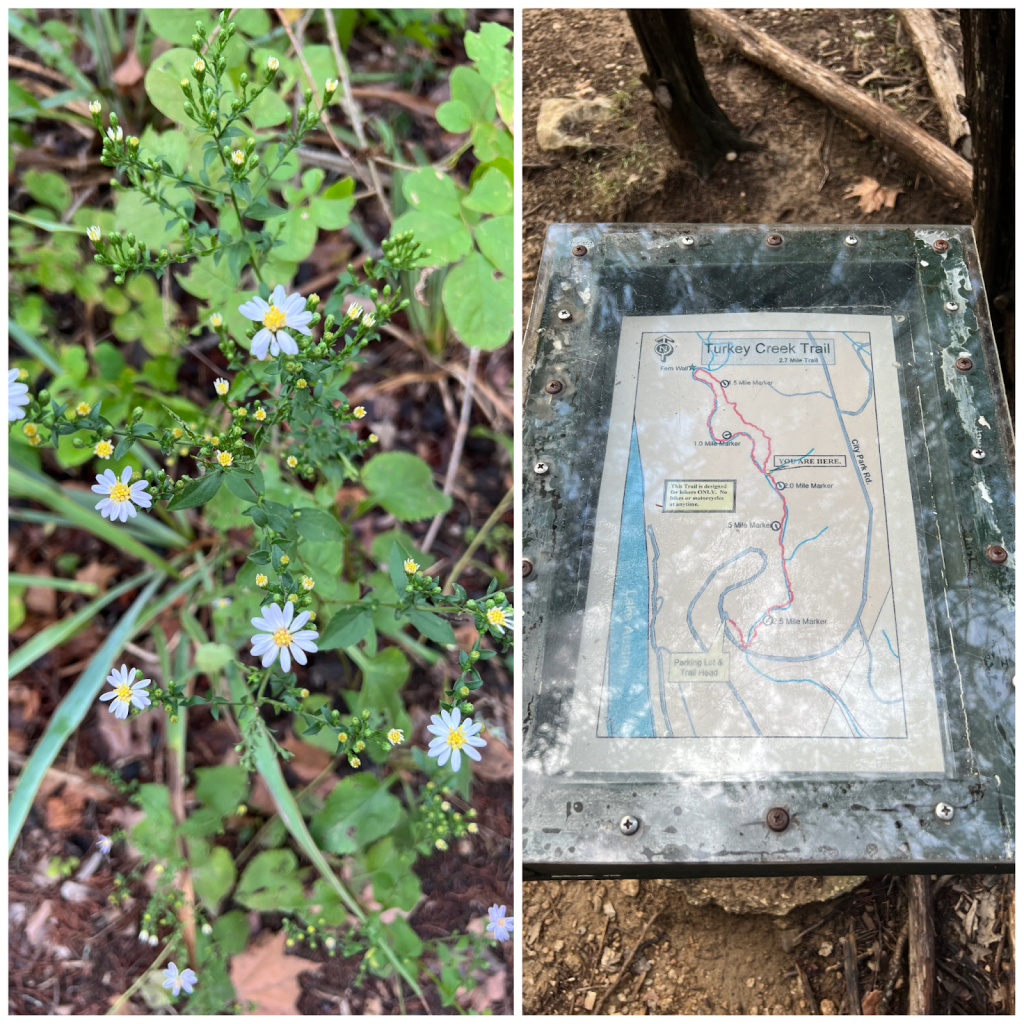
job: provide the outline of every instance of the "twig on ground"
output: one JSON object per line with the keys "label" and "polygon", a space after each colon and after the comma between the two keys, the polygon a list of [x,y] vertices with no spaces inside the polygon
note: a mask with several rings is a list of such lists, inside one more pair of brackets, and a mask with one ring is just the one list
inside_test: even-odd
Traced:
{"label": "twig on ground", "polygon": [[478,532],[466,550],[453,567],[443,593],[450,594],[461,573],[469,563],[476,551],[494,526],[511,506],[514,500],[515,488],[511,487],[491,515]]}
{"label": "twig on ground", "polygon": [[[341,49],[336,27],[331,10],[323,9],[330,44],[339,73],[343,92],[343,100],[361,149],[365,152],[368,148],[362,113],[351,86],[348,63]],[[389,204],[373,157],[368,155],[367,162],[372,183],[389,224],[393,222],[393,215]]]}
{"label": "twig on ground", "polygon": [[908,941],[909,919],[903,925],[899,933],[894,951],[888,967],[887,975],[882,995],[875,1009],[875,1015],[887,1015],[888,1007],[895,991],[896,984],[901,972],[901,964],[903,953]]}
{"label": "twig on ground", "polygon": [[[459,423],[450,458],[443,488],[443,494],[451,495],[469,426],[469,421],[473,403],[473,391],[480,354],[480,348],[471,348],[469,355],[467,377]],[[425,553],[429,552],[447,513],[439,513],[432,521],[420,550]]]}
{"label": "twig on ground", "polygon": [[839,940],[843,951],[843,965],[850,1015],[861,1015],[861,1007],[858,978],[856,944],[852,920],[848,928],[848,934]]}
{"label": "twig on ground", "polygon": [[609,984],[593,1009],[590,1015],[599,1015],[605,1003],[615,989],[639,950],[644,943],[645,936],[660,914],[656,913],[645,922],[638,941],[623,960],[622,965],[619,971]]}
{"label": "twig on ground", "polygon": [[817,1000],[805,971],[798,960],[796,963],[796,972],[801,984],[802,989],[805,995],[809,1010],[811,1015],[820,1015],[820,1011]]}
{"label": "twig on ground", "polygon": [[139,989],[150,972],[160,967],[164,961],[170,954],[173,941],[173,937],[161,951],[156,959],[132,984],[126,991],[119,996],[111,1006],[106,1015],[118,1015],[122,1007]]}
{"label": "twig on ground", "polygon": [[[334,133],[327,110],[321,104],[321,96],[322,86],[318,89],[302,49],[282,9],[275,8],[274,11],[282,25],[295,51],[319,110],[321,122],[335,146],[341,156],[358,168],[351,155]],[[371,179],[360,173],[360,177],[367,188],[373,189],[374,185]],[[382,198],[382,202],[387,202]]]}

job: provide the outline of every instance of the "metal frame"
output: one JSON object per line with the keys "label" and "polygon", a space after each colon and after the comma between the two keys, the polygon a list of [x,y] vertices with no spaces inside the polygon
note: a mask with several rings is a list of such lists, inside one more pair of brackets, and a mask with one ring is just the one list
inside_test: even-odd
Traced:
{"label": "metal frame", "polygon": [[[1013,435],[970,227],[659,225],[588,225],[550,226],[524,343],[524,362],[530,374],[524,404],[523,554],[532,569],[523,581],[524,792],[523,853],[525,877],[671,877],[1014,870],[1013,652]],[[587,518],[599,488],[614,358],[622,315],[721,311],[737,302],[750,309],[830,310],[891,315],[901,364],[900,383],[933,665],[947,728],[947,769],[943,777],[785,777],[746,781],[634,774],[630,779],[545,773],[545,762],[560,742],[560,725],[571,689],[590,566]],[[974,364],[954,397],[947,378],[952,350],[971,352]],[[685,311],[656,297],[667,282],[689,284]],[[766,820],[772,807],[788,811],[789,827],[773,832]],[[979,418],[989,424],[982,462],[974,461]],[[846,298],[828,271],[838,265],[850,282]],[[1001,565],[985,557],[993,544],[1009,549]],[[975,515],[979,478],[991,503]],[[941,820],[943,802],[953,808],[952,820]],[[549,465],[544,475],[532,472],[537,461]]]}

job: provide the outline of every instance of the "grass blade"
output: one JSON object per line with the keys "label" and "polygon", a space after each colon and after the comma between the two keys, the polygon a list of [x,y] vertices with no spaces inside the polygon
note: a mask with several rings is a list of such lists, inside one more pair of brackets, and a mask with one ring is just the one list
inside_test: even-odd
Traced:
{"label": "grass blade", "polygon": [[[310,834],[298,805],[285,779],[277,757],[264,728],[250,732],[256,766],[274,799],[280,819],[317,869],[361,924],[365,923],[366,917],[358,903],[341,880],[336,875]],[[421,1000],[429,1014],[430,1010],[417,981],[389,947],[382,941],[381,948],[395,968]],[[236,664],[231,664],[225,669],[233,702],[246,701],[250,696]],[[245,713],[253,713],[250,708]]]}
{"label": "grass blade", "polygon": [[9,468],[9,496],[29,498],[65,515],[77,525],[122,551],[148,563],[175,578],[180,578],[179,574],[169,563],[146,546],[94,511],[84,508],[65,494],[61,488],[34,479],[12,464]]}
{"label": "grass blade", "polygon": [[99,584],[49,576],[41,576],[29,574],[8,573],[8,585],[31,587],[41,587],[84,594],[89,596],[93,596],[99,593]]}
{"label": "grass blade", "polygon": [[9,318],[8,324],[9,334],[26,353],[39,361],[54,374],[58,375],[64,372],[62,366],[52,353],[11,318]]}
{"label": "grass blade", "polygon": [[40,783],[66,741],[85,718],[97,697],[114,662],[135,632],[138,620],[146,605],[164,579],[162,574],[151,580],[103,643],[74,685],[58,706],[20,775],[10,803],[8,817],[9,855],[23,826]]}
{"label": "grass blade", "polygon": [[140,586],[142,582],[153,576],[155,570],[148,570],[125,581],[86,605],[81,609],[42,630],[9,655],[9,678],[12,678],[51,650],[68,640],[87,626],[96,614],[121,595]]}

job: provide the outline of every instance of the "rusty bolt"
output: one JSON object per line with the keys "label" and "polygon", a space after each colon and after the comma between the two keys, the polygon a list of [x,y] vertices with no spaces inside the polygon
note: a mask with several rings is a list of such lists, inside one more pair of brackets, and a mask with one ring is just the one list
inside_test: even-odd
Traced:
{"label": "rusty bolt", "polygon": [[533,563],[528,559],[522,559],[522,576],[524,579],[530,576],[533,571]]}
{"label": "rusty bolt", "polygon": [[934,241],[933,248],[935,251],[940,253],[945,252],[949,249],[949,242],[945,239],[939,238]]}
{"label": "rusty bolt", "polygon": [[959,357],[955,362],[956,369],[961,372],[967,372],[973,369],[973,361],[968,357]]}
{"label": "rusty bolt", "polygon": [[1004,564],[1008,559],[1008,553],[1005,548],[999,545],[989,545],[986,550],[986,554],[989,560],[996,564]]}
{"label": "rusty bolt", "polygon": [[554,379],[547,382],[545,386],[545,391],[552,395],[560,393],[563,389],[563,385],[561,381]]}
{"label": "rusty bolt", "polygon": [[572,256],[581,257],[586,255],[588,251],[587,245],[578,244],[571,247]]}
{"label": "rusty bolt", "polygon": [[788,827],[790,819],[788,812],[783,808],[777,807],[769,810],[766,818],[766,822],[770,830],[777,832],[784,832]]}
{"label": "rusty bolt", "polygon": [[767,246],[777,247],[782,245],[783,239],[781,235],[776,233],[774,233],[767,236],[766,241]]}

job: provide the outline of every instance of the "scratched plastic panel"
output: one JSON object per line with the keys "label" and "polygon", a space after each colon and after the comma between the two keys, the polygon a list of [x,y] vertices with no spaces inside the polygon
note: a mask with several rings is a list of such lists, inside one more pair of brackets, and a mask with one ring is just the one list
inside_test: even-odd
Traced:
{"label": "scratched plastic panel", "polygon": [[1013,865],[1013,443],[971,232],[966,228],[786,228],[772,247],[766,229],[718,226],[556,225],[549,229],[526,345],[531,372],[524,412],[524,633],[524,864],[538,876],[920,871],[968,865],[1008,871]]}

